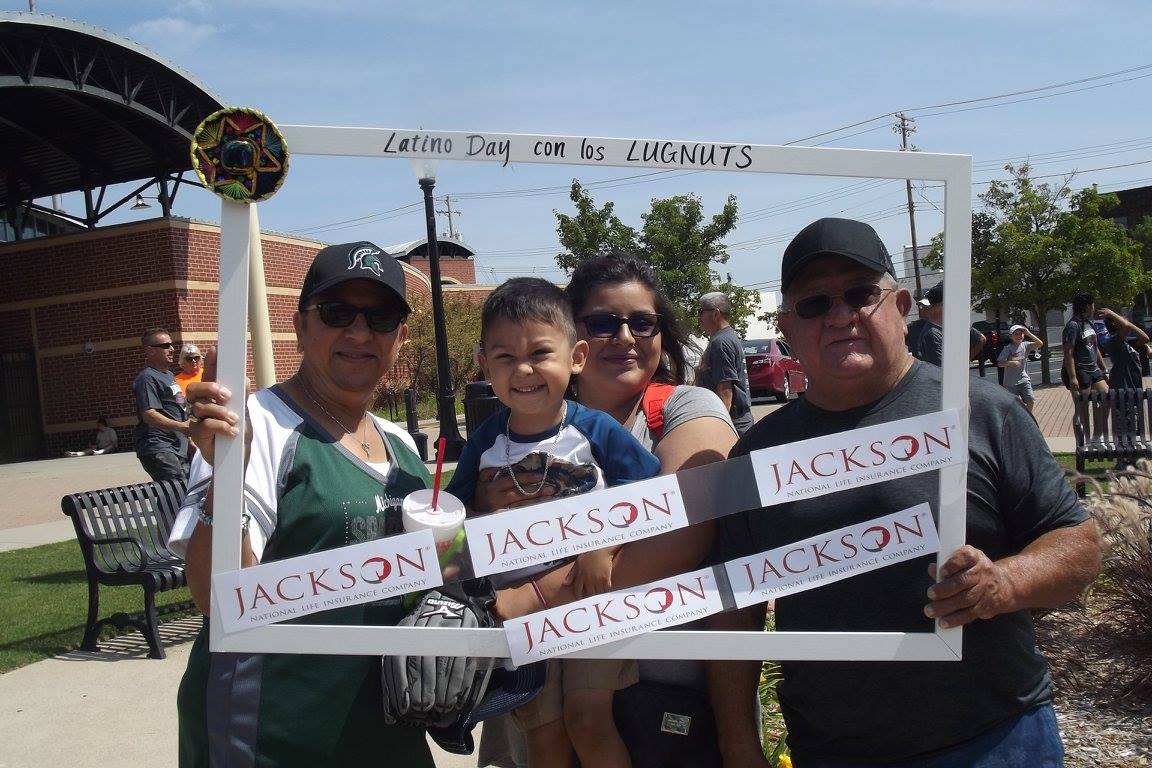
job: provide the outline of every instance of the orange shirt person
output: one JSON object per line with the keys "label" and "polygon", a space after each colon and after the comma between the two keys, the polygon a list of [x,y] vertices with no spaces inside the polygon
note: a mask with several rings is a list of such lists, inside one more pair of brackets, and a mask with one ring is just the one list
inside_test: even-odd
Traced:
{"label": "orange shirt person", "polygon": [[189,343],[181,347],[178,360],[180,370],[175,376],[176,383],[186,395],[188,384],[200,382],[203,374],[202,354],[196,345]]}

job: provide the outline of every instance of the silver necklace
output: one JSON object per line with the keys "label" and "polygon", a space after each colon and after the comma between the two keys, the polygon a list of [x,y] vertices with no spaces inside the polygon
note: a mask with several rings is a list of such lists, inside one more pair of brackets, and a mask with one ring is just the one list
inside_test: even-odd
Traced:
{"label": "silver necklace", "polygon": [[[554,458],[550,451],[545,451],[545,462],[542,479],[537,488],[531,491],[525,490],[520,484],[517,478],[516,473],[512,466],[510,446],[512,442],[509,433],[510,417],[506,423],[504,435],[506,439],[505,450],[505,467],[512,479],[514,487],[520,495],[527,497],[536,495],[541,492],[547,482],[547,475]],[[562,429],[567,413],[567,400],[563,404],[560,423]]]}
{"label": "silver necklace", "polygon": [[302,389],[307,397],[330,419],[334,422],[349,435],[352,435],[354,440],[358,441],[367,458],[371,458],[371,447],[366,438],[367,433],[365,421],[363,426],[361,438],[357,439],[355,436],[355,430],[347,428],[342,421],[335,417],[312,393],[309,386],[301,379],[300,384]]}

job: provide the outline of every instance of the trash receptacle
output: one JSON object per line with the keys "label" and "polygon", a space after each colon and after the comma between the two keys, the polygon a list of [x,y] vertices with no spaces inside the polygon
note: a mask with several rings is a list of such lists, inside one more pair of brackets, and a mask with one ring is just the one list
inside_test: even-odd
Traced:
{"label": "trash receptacle", "polygon": [[470,437],[476,429],[490,416],[504,407],[496,397],[489,381],[479,381],[466,384],[464,399],[465,425],[467,433]]}

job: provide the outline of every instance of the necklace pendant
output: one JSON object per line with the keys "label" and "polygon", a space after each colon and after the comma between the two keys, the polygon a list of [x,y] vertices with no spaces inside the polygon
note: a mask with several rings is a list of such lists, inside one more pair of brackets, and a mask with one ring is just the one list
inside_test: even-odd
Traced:
{"label": "necklace pendant", "polygon": [[370,445],[366,442],[361,442],[361,446],[367,458],[371,456]]}

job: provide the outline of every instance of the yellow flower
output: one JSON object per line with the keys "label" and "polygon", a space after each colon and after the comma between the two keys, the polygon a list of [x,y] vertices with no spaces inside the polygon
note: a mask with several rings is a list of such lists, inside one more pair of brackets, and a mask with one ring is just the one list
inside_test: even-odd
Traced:
{"label": "yellow flower", "polygon": [[792,763],[791,759],[789,755],[782,755],[778,757],[777,764],[777,768],[792,768]]}

